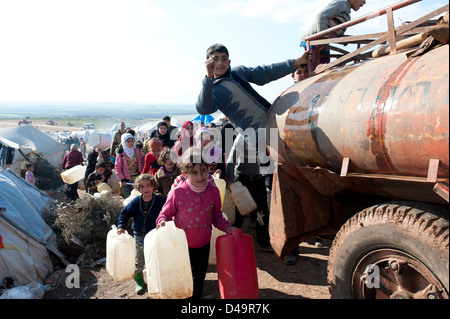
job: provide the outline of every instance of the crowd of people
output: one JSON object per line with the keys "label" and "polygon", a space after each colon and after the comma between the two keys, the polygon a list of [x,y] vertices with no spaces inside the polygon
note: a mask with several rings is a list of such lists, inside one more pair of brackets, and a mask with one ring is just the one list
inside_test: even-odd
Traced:
{"label": "crowd of people", "polygon": [[[295,83],[309,77],[307,64],[312,55],[327,55],[326,47],[310,48],[298,58],[253,68],[242,66],[232,68],[228,49],[223,44],[214,44],[207,49],[205,65],[206,73],[196,105],[197,112],[204,115],[211,114],[219,110],[229,119],[229,124],[223,125],[221,134],[215,134],[217,129],[203,125],[197,128],[188,120],[179,131],[170,124],[170,117],[166,117],[158,125],[156,130],[143,140],[137,140],[135,132],[122,123],[119,130],[115,133],[111,147],[107,150],[93,149],[89,154],[85,180],[89,181],[88,192],[95,192],[95,185],[110,178],[113,169],[119,178],[124,197],[130,196],[133,187],[140,192],[121,212],[117,226],[119,235],[125,231],[129,218],[134,218],[132,227],[137,246],[136,272],[134,278],[136,282],[136,292],[140,294],[146,291],[143,276],[143,237],[154,228],[164,227],[166,221],[174,220],[177,227],[182,228],[186,233],[194,283],[194,298],[201,298],[208,261],[212,225],[229,234],[232,227],[242,227],[243,218],[238,212],[233,226],[222,216],[219,190],[214,183],[214,176],[225,179],[228,185],[239,180],[248,189],[258,206],[251,214],[255,224],[257,242],[260,247],[270,249],[268,194],[271,188],[271,174],[261,174],[264,163],[249,160],[250,150],[265,154],[266,149],[258,149],[258,129],[265,128],[267,116],[271,104],[254,90],[250,84],[264,85],[291,74]],[[320,12],[315,23],[303,38],[349,20],[351,8],[356,11],[365,4],[365,0],[334,0]],[[233,134],[234,143],[230,149],[224,149],[225,128],[242,130],[253,129],[257,138],[252,139],[240,134]],[[68,159],[64,168],[68,168],[83,157],[69,153],[77,151],[75,146],[68,154]],[[298,255],[298,250],[293,250],[285,264],[294,264]],[[242,142],[245,148],[236,147]],[[314,61],[322,62],[317,57]]]}
{"label": "crowd of people", "polygon": [[[96,186],[108,180],[114,170],[120,182],[122,196],[127,199],[135,188],[141,194],[133,198],[121,212],[117,226],[119,234],[123,233],[128,224],[128,219],[133,218],[132,227],[137,246],[136,269],[135,279],[136,283],[136,293],[144,293],[143,267],[145,263],[143,258],[143,239],[150,230],[164,226],[166,221],[174,219],[178,226],[184,229],[188,239],[194,283],[194,297],[200,299],[209,258],[209,239],[211,235],[211,225],[229,233],[232,226],[222,217],[220,193],[214,182],[214,178],[225,178],[224,152],[221,147],[221,133],[216,125],[211,122],[208,126],[203,123],[196,124],[187,120],[180,129],[170,124],[170,117],[166,116],[157,126],[156,130],[148,133],[148,140],[138,140],[134,131],[122,122],[118,131],[114,135],[110,149],[102,150],[95,147],[89,152],[85,178],[86,192],[93,194],[97,191]],[[77,157],[82,156],[74,143],[73,148],[66,157],[72,158],[70,152],[78,152]],[[66,165],[67,169],[74,166]]]}

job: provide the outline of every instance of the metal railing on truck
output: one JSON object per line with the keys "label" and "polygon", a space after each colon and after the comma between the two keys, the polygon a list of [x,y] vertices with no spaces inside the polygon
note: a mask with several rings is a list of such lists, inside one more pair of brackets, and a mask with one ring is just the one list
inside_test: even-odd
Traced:
{"label": "metal railing on truck", "polygon": [[[421,1],[423,0],[406,0],[383,8],[363,16],[312,35],[305,39],[307,51],[312,46],[326,46],[332,50],[342,54],[332,54],[328,57],[337,59],[327,64],[323,64],[313,72],[318,74],[338,65],[347,63],[350,59],[357,61],[371,59],[373,51],[362,53],[378,45],[389,43],[389,50],[390,54],[397,54],[397,39],[404,36],[411,36],[431,31],[437,28],[436,24],[438,20],[429,20],[449,10],[448,4],[418,19],[408,23],[404,23],[402,26],[395,28],[394,24],[393,11],[397,10]],[[323,38],[336,31],[348,28],[366,21],[370,20],[383,15],[387,15],[388,30],[384,32],[353,36],[346,36],[334,38]],[[331,44],[356,44],[357,48],[354,52],[348,52],[340,48],[330,45]],[[313,74],[311,69],[312,61],[308,61],[308,68],[309,74]],[[316,65],[319,65],[320,56],[316,56]]]}

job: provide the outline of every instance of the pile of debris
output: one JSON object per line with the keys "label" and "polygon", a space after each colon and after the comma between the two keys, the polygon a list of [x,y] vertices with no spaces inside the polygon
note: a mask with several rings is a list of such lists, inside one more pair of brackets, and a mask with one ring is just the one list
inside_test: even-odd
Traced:
{"label": "pile of debris", "polygon": [[79,199],[73,204],[60,204],[54,208],[53,214],[55,218],[54,222],[51,226],[55,233],[65,240],[65,247],[60,247],[60,250],[71,258],[79,258],[82,254],[84,259],[97,260],[106,257],[106,240],[107,234],[113,224],[116,224],[120,213],[123,208],[123,200],[120,196],[110,195],[102,196],[98,198],[88,195]]}
{"label": "pile of debris", "polygon": [[[44,191],[53,190],[64,184],[61,178],[60,173],[57,168],[56,168],[41,154],[34,153],[30,153],[28,157],[31,163],[35,166],[34,173],[36,180],[36,187]],[[24,177],[27,169],[22,169],[22,177]]]}

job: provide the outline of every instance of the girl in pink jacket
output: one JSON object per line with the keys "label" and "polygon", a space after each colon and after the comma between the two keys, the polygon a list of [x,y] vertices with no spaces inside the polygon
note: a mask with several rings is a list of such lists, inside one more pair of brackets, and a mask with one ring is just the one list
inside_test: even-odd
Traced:
{"label": "girl in pink jacket", "polygon": [[187,150],[183,155],[182,162],[180,166],[187,179],[169,192],[167,199],[156,221],[157,228],[165,225],[165,221],[169,221],[174,220],[177,227],[185,231],[189,248],[190,259],[194,284],[193,298],[201,298],[204,280],[207,271],[210,247],[212,225],[221,230],[230,234],[232,227],[222,215],[220,193],[218,189],[212,182],[208,181],[208,165],[201,157],[201,151],[194,147]]}
{"label": "girl in pink jacket", "polygon": [[133,136],[129,133],[124,133],[121,137],[123,151],[116,154],[115,171],[121,183],[124,192],[125,198],[129,197],[131,193],[132,189],[132,185],[135,179],[139,176],[143,169],[143,160],[139,150],[135,145]]}

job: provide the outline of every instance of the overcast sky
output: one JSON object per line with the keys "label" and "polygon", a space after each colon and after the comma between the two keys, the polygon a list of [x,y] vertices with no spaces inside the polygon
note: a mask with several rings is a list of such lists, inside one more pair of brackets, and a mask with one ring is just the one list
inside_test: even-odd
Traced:
{"label": "overcast sky", "polygon": [[[0,0],[0,102],[11,101],[60,101],[140,102],[152,104],[195,104],[205,72],[204,63],[206,50],[212,43],[222,43],[229,48],[232,66],[242,65],[251,66],[273,63],[300,56],[303,52],[299,45],[301,35],[306,31],[316,15],[330,0],[214,0],[166,0],[162,1],[142,0]],[[448,3],[444,1],[425,0],[393,13],[396,26],[420,17]],[[285,89],[293,83],[289,76],[272,84],[256,89],[271,103]],[[351,35],[386,31],[386,16],[367,22],[360,27],[349,28],[346,33]],[[367,4],[357,12],[351,11],[353,19],[399,1],[367,0]]]}

